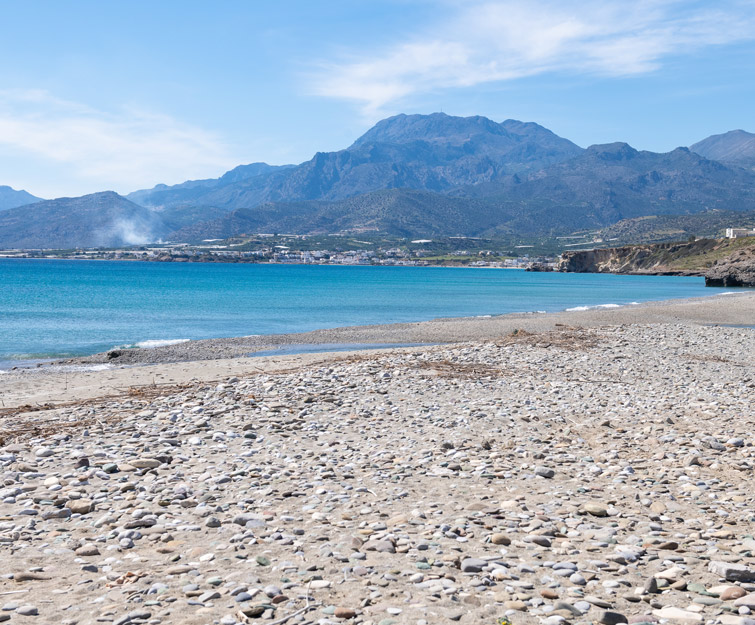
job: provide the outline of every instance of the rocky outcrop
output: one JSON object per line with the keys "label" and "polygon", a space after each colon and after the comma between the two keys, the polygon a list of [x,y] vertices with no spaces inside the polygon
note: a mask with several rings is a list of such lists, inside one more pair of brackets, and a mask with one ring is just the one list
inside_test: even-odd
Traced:
{"label": "rocky outcrop", "polygon": [[705,276],[706,286],[741,287],[755,287],[755,237],[750,241],[723,239],[702,239],[687,242],[639,245],[578,251],[569,251],[562,253],[557,270],[562,272]]}
{"label": "rocky outcrop", "polygon": [[705,274],[705,280],[706,286],[741,287],[755,287],[755,246],[751,248],[740,250],[725,258],[716,262]]}
{"label": "rocky outcrop", "polygon": [[558,271],[565,272],[588,273],[611,273],[665,275],[702,275],[701,271],[674,268],[668,265],[668,260],[681,254],[692,253],[696,243],[673,243],[650,245],[640,245],[577,251],[569,251],[562,253],[558,267]]}

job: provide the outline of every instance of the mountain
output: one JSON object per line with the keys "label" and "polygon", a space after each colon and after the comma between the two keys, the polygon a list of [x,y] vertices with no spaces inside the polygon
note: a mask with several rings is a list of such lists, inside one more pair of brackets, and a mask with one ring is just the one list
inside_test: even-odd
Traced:
{"label": "mountain", "polygon": [[529,233],[604,227],[624,219],[652,215],[699,213],[716,209],[755,210],[755,174],[706,159],[684,147],[664,154],[636,150],[624,142],[591,146],[578,157],[526,175],[514,175],[499,181],[458,189],[454,195],[502,201],[521,205],[524,210],[509,225],[518,230]]}
{"label": "mountain", "polygon": [[729,164],[733,164],[748,168],[755,169],[755,134],[750,133],[743,130],[735,130],[717,135],[713,135],[689,147],[691,150],[709,159],[720,161]]}
{"label": "mountain", "polygon": [[128,196],[132,201],[151,206],[178,206],[187,202],[230,210],[253,207],[266,202],[294,202],[310,200],[340,200],[379,190],[405,188],[443,192],[459,186],[494,180],[504,175],[524,171],[534,171],[551,164],[569,159],[581,153],[582,149],[539,125],[511,120],[497,123],[483,117],[455,117],[440,113],[429,115],[400,115],[381,121],[345,150],[317,154],[310,160],[295,167],[287,166],[256,171],[230,172],[218,180],[188,182],[174,187],[157,187],[149,192],[139,191]]}
{"label": "mountain", "polygon": [[[112,192],[32,204],[0,213],[0,246],[51,247],[94,246],[140,243],[159,238],[191,242],[259,232],[310,234],[377,232],[410,237],[518,235],[533,238],[560,236],[587,230],[604,230],[621,221],[623,236],[661,236],[674,230],[693,234],[717,231],[726,220],[737,226],[737,215],[755,213],[755,170],[740,166],[747,155],[750,135],[739,130],[694,144],[698,151],[682,148],[662,154],[639,150],[620,142],[582,148],[536,124],[510,120],[499,123],[480,116],[461,118],[438,113],[430,115],[398,115],[379,122],[345,150],[318,154],[300,165],[272,166],[261,162],[240,166],[215,179],[195,180],[172,186],[161,185],[129,194],[128,200]],[[650,215],[659,220],[651,225],[640,220]],[[707,150],[718,158],[711,159],[698,152]]]}
{"label": "mountain", "polygon": [[169,235],[171,240],[197,242],[205,239],[222,238],[257,232],[313,234],[379,232],[399,236],[431,236],[466,235],[473,236],[485,233],[509,233],[506,222],[511,217],[502,203],[493,204],[483,199],[456,198],[431,192],[408,189],[391,189],[378,191],[342,200],[268,203],[252,208],[241,208],[210,221],[194,224]]}
{"label": "mountain", "polygon": [[40,201],[41,198],[36,197],[23,190],[15,190],[8,186],[4,186],[0,185],[0,211],[1,211],[29,204]]}
{"label": "mountain", "polygon": [[621,221],[652,215],[670,215],[703,214],[694,224],[701,230],[709,229],[708,219],[720,225],[722,209],[755,210],[755,175],[739,168],[730,168],[682,148],[663,154],[639,151],[624,143],[592,146],[575,157],[540,170],[499,177],[492,181],[459,187],[444,194],[430,191],[406,189],[382,190],[334,201],[273,202],[233,211],[214,220],[192,225],[171,234],[170,239],[194,241],[209,238],[222,238],[253,232],[315,234],[372,230],[403,236],[491,236],[514,233],[530,236],[561,235],[584,229],[604,228]]}
{"label": "mountain", "polygon": [[263,163],[254,163],[246,165],[241,165],[227,172],[219,178],[213,179],[193,180],[170,186],[161,183],[150,189],[141,190],[130,193],[126,197],[131,201],[146,207],[157,208],[169,208],[191,204],[197,204],[197,200],[208,192],[240,181],[257,179],[261,180],[277,172],[293,167],[293,165],[273,166]]}
{"label": "mountain", "polygon": [[104,247],[140,244],[155,240],[165,226],[153,211],[133,203],[113,192],[102,192],[75,198],[62,198],[40,202],[0,212],[0,248],[45,248],[68,249],[78,247]]}

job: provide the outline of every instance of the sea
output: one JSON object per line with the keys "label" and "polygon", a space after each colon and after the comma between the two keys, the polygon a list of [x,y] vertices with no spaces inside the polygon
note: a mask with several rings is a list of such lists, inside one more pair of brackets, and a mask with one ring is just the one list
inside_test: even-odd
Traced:
{"label": "sea", "polygon": [[726,290],[706,287],[701,277],[637,276],[527,272],[509,269],[382,266],[336,266],[17,259],[0,259],[0,370],[49,359],[87,355],[119,347],[147,348],[194,339],[300,332],[342,326],[412,322],[451,317],[485,317],[516,312],[541,313],[566,310],[635,305],[640,302],[715,295]]}

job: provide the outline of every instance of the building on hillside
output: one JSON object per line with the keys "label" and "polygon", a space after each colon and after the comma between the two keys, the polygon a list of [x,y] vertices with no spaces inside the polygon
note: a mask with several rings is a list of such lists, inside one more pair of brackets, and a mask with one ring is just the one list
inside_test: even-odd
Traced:
{"label": "building on hillside", "polygon": [[755,228],[751,229],[743,228],[726,228],[726,238],[734,239],[738,238],[755,236]]}

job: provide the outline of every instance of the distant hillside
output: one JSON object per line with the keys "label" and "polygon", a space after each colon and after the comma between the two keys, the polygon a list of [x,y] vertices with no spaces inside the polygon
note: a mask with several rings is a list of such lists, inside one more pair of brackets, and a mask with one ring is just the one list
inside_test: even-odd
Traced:
{"label": "distant hillside", "polygon": [[287,169],[294,167],[293,165],[277,166],[272,166],[265,163],[255,163],[247,165],[241,165],[227,172],[221,178],[187,181],[180,184],[170,186],[161,184],[149,189],[141,190],[130,193],[126,197],[131,201],[146,207],[169,209],[176,207],[180,207],[201,205],[206,203],[200,200],[206,193],[243,181],[256,181],[255,184],[263,185],[268,178]]}
{"label": "distant hillside", "polygon": [[36,197],[23,190],[15,190],[8,186],[4,186],[0,185],[0,211],[1,211],[29,204],[40,201],[41,198]]}
{"label": "distant hillside", "polygon": [[711,136],[690,146],[691,150],[707,158],[752,169],[755,168],[755,134],[740,130],[734,130],[721,134]]}
{"label": "distant hillside", "polygon": [[510,218],[501,204],[491,204],[484,200],[457,198],[417,190],[396,189],[376,192],[334,202],[315,201],[292,203],[270,203],[252,208],[242,208],[210,221],[189,226],[171,234],[170,240],[192,242],[213,238],[222,238],[260,232],[270,233],[318,234],[339,233],[378,232],[401,236],[477,235],[488,232],[509,232],[505,222]]}
{"label": "distant hillside", "polygon": [[662,242],[686,240],[691,236],[703,238],[718,238],[723,237],[728,227],[741,227],[746,228],[755,227],[755,212],[742,212],[713,210],[697,214],[683,215],[654,215],[622,220],[602,230],[597,234],[601,238],[621,244]]}
{"label": "distant hillside", "polygon": [[40,202],[0,212],[0,248],[63,248],[111,246],[140,244],[155,240],[164,226],[152,211],[131,202],[113,192],[102,192],[75,198],[63,198]]}
{"label": "distant hillside", "polygon": [[755,211],[755,174],[706,159],[682,147],[665,154],[636,150],[624,143],[590,146],[581,156],[527,175],[515,175],[498,182],[481,184],[460,189],[454,195],[504,201],[521,207],[519,216],[508,225],[524,232],[562,231],[604,227],[625,219],[651,215],[698,213],[715,209]]}

